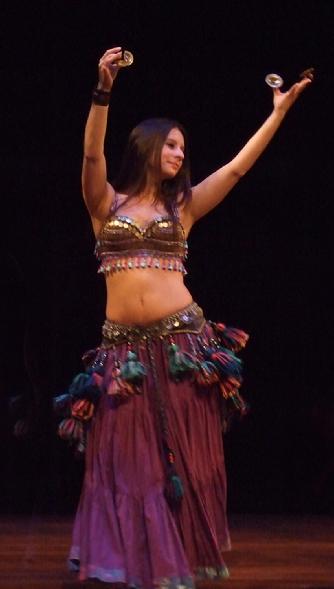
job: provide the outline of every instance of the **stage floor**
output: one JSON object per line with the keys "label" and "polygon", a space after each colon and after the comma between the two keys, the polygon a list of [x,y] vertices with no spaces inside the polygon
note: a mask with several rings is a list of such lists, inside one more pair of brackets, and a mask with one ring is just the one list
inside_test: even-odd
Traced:
{"label": "stage floor", "polygon": [[[221,583],[207,582],[199,584],[199,588],[252,589],[316,589],[321,588],[334,589],[334,518],[324,517],[302,516],[238,515],[230,516],[230,524],[233,550],[224,556],[231,573],[230,579]],[[89,582],[78,583],[73,575],[66,570],[66,557],[69,545],[72,523],[70,518],[52,517],[39,515],[30,517],[0,518],[0,589],[66,589],[90,587],[113,587],[112,585]]]}

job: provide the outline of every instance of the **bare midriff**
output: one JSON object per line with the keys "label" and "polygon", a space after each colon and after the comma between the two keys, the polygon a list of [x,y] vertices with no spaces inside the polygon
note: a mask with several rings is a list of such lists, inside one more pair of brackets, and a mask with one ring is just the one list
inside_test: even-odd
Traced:
{"label": "bare midriff", "polygon": [[107,294],[106,317],[111,320],[124,324],[147,325],[184,308],[192,302],[192,297],[184,282],[182,273],[154,268],[122,270],[121,272],[106,277]]}

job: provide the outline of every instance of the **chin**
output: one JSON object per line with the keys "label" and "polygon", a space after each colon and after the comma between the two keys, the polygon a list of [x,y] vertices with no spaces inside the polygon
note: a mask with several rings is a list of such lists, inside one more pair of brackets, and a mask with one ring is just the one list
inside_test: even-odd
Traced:
{"label": "chin", "polygon": [[169,179],[175,178],[179,171],[179,169],[176,169],[172,168],[174,169],[169,169],[164,172],[165,179],[166,178],[171,178]]}
{"label": "chin", "polygon": [[177,172],[172,173],[170,172],[166,172],[162,173],[162,180],[169,180],[175,178],[175,177],[177,174]]}

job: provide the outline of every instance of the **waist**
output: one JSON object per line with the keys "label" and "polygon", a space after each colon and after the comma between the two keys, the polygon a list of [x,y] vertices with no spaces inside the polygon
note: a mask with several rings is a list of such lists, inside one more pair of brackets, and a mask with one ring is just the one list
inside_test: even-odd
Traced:
{"label": "waist", "polygon": [[102,343],[102,347],[107,348],[125,342],[134,342],[151,338],[163,337],[177,333],[200,333],[205,325],[205,320],[202,309],[195,302],[191,302],[189,305],[173,313],[146,325],[141,325],[120,323],[110,319],[106,319],[103,325],[102,330],[103,339]]}
{"label": "waist", "polygon": [[107,318],[124,323],[141,325],[150,323],[171,313],[176,309],[182,309],[192,301],[192,296],[185,284],[181,273],[167,273],[163,270],[135,269],[130,272],[119,273],[106,277],[107,296],[106,313]]}

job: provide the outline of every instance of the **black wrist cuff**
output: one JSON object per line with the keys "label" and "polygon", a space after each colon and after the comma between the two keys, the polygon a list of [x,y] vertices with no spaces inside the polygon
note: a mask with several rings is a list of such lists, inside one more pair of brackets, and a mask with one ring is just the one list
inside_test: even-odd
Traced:
{"label": "black wrist cuff", "polygon": [[94,88],[92,95],[92,100],[93,104],[99,105],[102,106],[108,106],[109,104],[111,92],[109,91],[104,90],[96,88]]}

